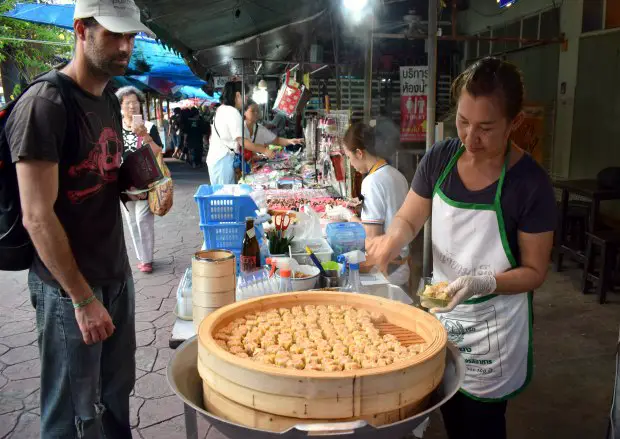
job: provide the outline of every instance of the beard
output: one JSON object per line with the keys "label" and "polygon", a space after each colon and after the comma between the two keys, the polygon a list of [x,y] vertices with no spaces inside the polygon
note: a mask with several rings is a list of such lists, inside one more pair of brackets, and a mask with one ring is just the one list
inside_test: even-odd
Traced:
{"label": "beard", "polygon": [[106,54],[102,44],[97,42],[92,34],[88,37],[88,44],[85,49],[85,57],[89,70],[96,76],[109,79],[114,76],[120,76],[124,75],[129,65],[122,62],[129,59],[130,54],[126,53],[116,53],[112,55]]}

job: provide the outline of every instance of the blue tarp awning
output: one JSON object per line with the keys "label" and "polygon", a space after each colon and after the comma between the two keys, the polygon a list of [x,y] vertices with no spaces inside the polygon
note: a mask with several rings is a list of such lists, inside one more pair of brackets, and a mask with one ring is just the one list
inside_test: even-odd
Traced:
{"label": "blue tarp awning", "polygon": [[[148,85],[152,78],[169,81],[177,85],[199,87],[206,83],[196,76],[187,65],[184,59],[155,40],[139,34],[135,41],[134,51],[129,66],[129,74],[133,74]],[[73,29],[73,21],[74,5],[57,5],[30,3],[18,3],[14,9],[3,15],[7,17],[47,25],[52,25],[67,29]]]}

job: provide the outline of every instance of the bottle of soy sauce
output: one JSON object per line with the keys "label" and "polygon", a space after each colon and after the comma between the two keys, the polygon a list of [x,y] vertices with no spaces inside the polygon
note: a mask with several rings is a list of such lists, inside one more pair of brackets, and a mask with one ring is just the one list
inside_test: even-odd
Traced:
{"label": "bottle of soy sauce", "polygon": [[248,217],[246,220],[246,232],[244,236],[240,264],[241,272],[249,272],[261,266],[260,257],[260,247],[256,235],[254,224],[254,218]]}

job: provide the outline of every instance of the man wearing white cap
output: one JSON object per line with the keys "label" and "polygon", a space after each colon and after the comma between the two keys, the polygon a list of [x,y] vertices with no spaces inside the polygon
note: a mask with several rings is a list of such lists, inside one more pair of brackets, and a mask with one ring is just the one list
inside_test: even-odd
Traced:
{"label": "man wearing white cap", "polygon": [[41,438],[131,438],[129,415],[129,396],[135,382],[135,293],[125,245],[120,209],[118,173],[123,150],[121,117],[118,101],[107,85],[112,76],[124,74],[132,52],[136,33],[149,31],[140,21],[140,12],[133,0],[77,0],[74,18],[75,56],[66,67],[49,73],[28,88],[13,107],[6,126],[6,134],[17,173],[24,223],[36,250],[29,275],[30,297],[36,313],[41,365]]}

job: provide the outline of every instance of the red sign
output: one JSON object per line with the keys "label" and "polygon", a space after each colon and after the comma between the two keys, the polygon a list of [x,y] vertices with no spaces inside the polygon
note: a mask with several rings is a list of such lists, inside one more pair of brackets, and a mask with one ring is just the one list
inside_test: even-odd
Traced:
{"label": "red sign", "polygon": [[427,112],[428,68],[428,67],[400,67],[400,74],[401,102],[401,142],[422,142],[426,140]]}
{"label": "red sign", "polygon": [[420,142],[425,141],[426,137],[427,101],[427,96],[401,96],[401,141],[406,142]]}

